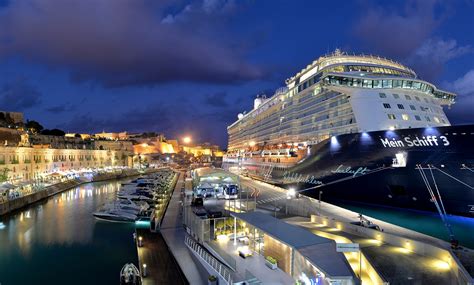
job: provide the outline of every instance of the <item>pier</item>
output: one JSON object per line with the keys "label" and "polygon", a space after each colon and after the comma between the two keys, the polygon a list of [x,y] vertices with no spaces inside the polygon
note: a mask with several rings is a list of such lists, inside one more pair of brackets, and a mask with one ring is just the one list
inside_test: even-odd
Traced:
{"label": "pier", "polygon": [[[149,230],[149,228],[136,228],[136,241],[140,271],[142,272],[142,283],[143,285],[166,284],[189,284],[173,256],[170,252],[162,236],[159,232],[154,233]],[[146,270],[146,275],[143,274]]]}

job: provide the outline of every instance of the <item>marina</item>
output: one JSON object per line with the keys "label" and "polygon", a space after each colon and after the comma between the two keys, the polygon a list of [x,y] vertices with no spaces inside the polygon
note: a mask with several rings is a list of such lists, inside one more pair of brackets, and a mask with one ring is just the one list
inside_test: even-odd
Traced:
{"label": "marina", "polygon": [[474,285],[474,74],[473,1],[428,1],[424,0],[266,1],[205,0],[164,1],[134,0],[114,1],[0,0],[0,285],[59,284],[124,285]]}
{"label": "marina", "polygon": [[112,223],[95,220],[92,214],[101,204],[113,200],[122,182],[127,180],[120,181],[100,182],[82,185],[54,196],[9,215],[0,217],[0,221],[5,225],[0,231],[0,283],[5,284],[30,284],[34,283],[77,284],[119,284],[119,271],[124,264],[129,262],[138,263],[137,254],[133,239],[134,224],[126,223]]}

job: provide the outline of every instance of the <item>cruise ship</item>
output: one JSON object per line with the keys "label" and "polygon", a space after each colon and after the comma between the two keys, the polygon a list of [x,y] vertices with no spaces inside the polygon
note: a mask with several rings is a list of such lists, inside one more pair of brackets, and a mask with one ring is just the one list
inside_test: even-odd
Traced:
{"label": "cruise ship", "polygon": [[228,151],[223,161],[224,168],[289,189],[294,188],[302,194],[318,198],[323,194],[323,200],[330,202],[353,202],[437,212],[443,215],[458,215],[474,217],[474,125],[452,126],[443,109],[455,104],[456,94],[441,90],[431,83],[420,79],[413,70],[392,60],[370,55],[351,55],[337,50],[333,53],[320,57],[294,76],[286,80],[286,86],[278,89],[272,96],[259,95],[255,100],[253,110],[238,114],[238,119],[228,127]]}

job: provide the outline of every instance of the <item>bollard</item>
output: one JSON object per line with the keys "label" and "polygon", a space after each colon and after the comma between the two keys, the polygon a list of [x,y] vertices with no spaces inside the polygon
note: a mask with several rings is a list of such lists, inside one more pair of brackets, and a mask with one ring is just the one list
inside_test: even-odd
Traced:
{"label": "bollard", "polygon": [[138,246],[141,247],[143,246],[143,238],[140,236],[138,239]]}
{"label": "bollard", "polygon": [[145,264],[143,264],[143,267],[142,276],[145,277],[147,276],[147,265]]}

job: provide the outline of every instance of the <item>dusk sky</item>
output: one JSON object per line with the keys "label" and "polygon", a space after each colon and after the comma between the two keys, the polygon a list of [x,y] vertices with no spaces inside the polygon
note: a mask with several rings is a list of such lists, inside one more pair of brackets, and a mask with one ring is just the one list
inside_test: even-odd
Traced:
{"label": "dusk sky", "polygon": [[199,1],[77,0],[54,1],[42,0],[0,0],[0,110],[24,112],[26,118],[40,121],[46,128],[60,128],[67,132],[131,131],[159,131],[171,138],[191,134],[196,141],[208,141],[227,147],[226,126],[235,121],[239,112],[251,109],[255,95],[261,93],[270,95],[290,77],[320,56],[337,48],[350,53],[370,53],[388,57],[401,62],[414,69],[422,79],[432,82],[441,88],[458,94],[457,103],[446,113],[453,124],[474,123],[474,1],[239,1],[209,0]]}

